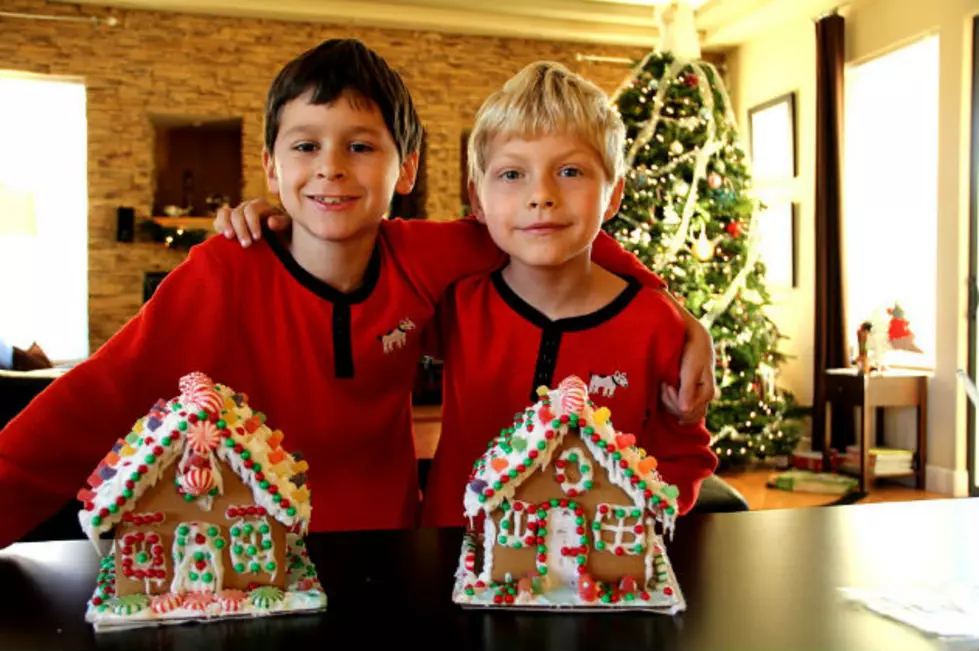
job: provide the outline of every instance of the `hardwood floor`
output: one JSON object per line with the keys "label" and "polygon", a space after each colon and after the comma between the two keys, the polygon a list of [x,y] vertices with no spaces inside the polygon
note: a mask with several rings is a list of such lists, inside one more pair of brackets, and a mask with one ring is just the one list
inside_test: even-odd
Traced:
{"label": "hardwood floor", "polygon": [[[785,491],[766,487],[766,483],[773,470],[769,469],[759,469],[733,473],[724,473],[718,475],[743,495],[748,502],[751,510],[762,510],[821,506],[834,502],[840,497],[836,495]],[[936,499],[944,499],[951,496],[942,494],[916,490],[879,481],[858,503],[891,502]]]}

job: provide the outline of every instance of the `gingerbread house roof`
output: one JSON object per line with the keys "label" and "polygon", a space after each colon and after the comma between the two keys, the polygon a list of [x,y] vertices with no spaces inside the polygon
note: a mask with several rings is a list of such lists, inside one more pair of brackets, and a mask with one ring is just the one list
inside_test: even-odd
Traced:
{"label": "gingerbread house roof", "polygon": [[251,491],[256,505],[294,532],[305,534],[311,514],[310,493],[305,485],[307,464],[298,452],[290,454],[281,447],[283,432],[267,427],[263,413],[252,411],[246,396],[213,381],[203,373],[191,373],[180,380],[180,395],[168,401],[159,400],[146,415],[137,421],[129,434],[117,441],[88,478],[88,487],[79,491],[78,498],[85,505],[78,515],[82,529],[92,541],[128,517],[146,490],[156,484],[170,466],[179,461],[176,489],[192,502],[197,495],[205,497],[221,487],[220,469],[211,460],[219,460],[233,471]]}
{"label": "gingerbread house roof", "polygon": [[635,436],[615,431],[608,407],[597,408],[589,398],[586,384],[576,376],[568,376],[554,391],[543,386],[538,389],[539,401],[516,418],[513,426],[502,431],[476,463],[464,496],[464,513],[470,517],[496,509],[503,500],[512,498],[517,487],[538,469],[546,468],[561,443],[570,432],[575,431],[596,461],[604,468],[610,481],[624,491],[638,507],[651,513],[670,530],[677,514],[677,488],[664,482],[656,470],[656,460],[635,445]]}

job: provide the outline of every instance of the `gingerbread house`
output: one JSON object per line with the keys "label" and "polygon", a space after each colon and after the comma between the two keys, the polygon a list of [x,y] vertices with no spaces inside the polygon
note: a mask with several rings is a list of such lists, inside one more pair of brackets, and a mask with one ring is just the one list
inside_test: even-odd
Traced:
{"label": "gingerbread house", "polygon": [[569,376],[554,390],[538,388],[539,401],[516,418],[514,423],[491,442],[486,453],[477,460],[464,493],[464,510],[469,519],[453,592],[453,601],[468,606],[635,609],[674,613],[686,608],[665,550],[663,534],[672,532],[677,512],[677,487],[665,483],[656,470],[656,460],[637,447],[635,436],[615,430],[608,407],[597,408],[589,398],[587,386],[579,377]]}
{"label": "gingerbread house", "polygon": [[101,538],[112,538],[85,615],[97,630],[187,620],[204,620],[240,616],[258,616],[325,609],[326,598],[302,541],[311,517],[310,491],[306,485],[307,464],[299,453],[282,449],[283,432],[270,429],[263,414],[252,410],[246,396],[214,382],[204,374],[192,373],[179,380],[180,397],[158,401],[106,455],[77,496],[84,506],[79,515],[81,527],[99,550]]}

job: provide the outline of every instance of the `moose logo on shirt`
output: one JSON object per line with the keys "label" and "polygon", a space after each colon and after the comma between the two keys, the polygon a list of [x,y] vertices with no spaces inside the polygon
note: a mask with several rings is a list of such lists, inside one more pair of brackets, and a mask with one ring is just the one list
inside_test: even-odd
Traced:
{"label": "moose logo on shirt", "polygon": [[604,375],[591,373],[588,391],[593,394],[599,393],[603,396],[609,398],[613,397],[617,387],[628,388],[628,381],[626,373],[616,370],[612,375]]}
{"label": "moose logo on shirt", "polygon": [[406,333],[415,329],[416,327],[412,320],[407,317],[400,321],[397,327],[378,337],[379,341],[381,341],[384,353],[390,353],[396,348],[400,348],[404,346],[407,338]]}

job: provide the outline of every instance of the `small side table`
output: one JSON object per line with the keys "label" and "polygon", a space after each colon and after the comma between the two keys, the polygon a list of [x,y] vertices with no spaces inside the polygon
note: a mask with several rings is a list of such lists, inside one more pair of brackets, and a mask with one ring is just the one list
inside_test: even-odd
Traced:
{"label": "small side table", "polygon": [[[855,440],[861,449],[859,485],[861,491],[866,491],[871,482],[869,463],[869,451],[873,444],[883,438],[884,407],[905,407],[912,406],[917,408],[917,447],[913,459],[913,471],[905,475],[887,475],[887,478],[915,476],[917,489],[924,489],[927,452],[927,403],[928,381],[934,374],[929,371],[894,369],[868,374],[860,374],[855,367],[826,370],[826,402],[832,408],[859,408],[861,412],[860,425]],[[827,418],[823,436],[824,467],[830,468],[831,428],[832,418]],[[873,436],[870,431],[870,409],[877,409],[877,427]]]}

